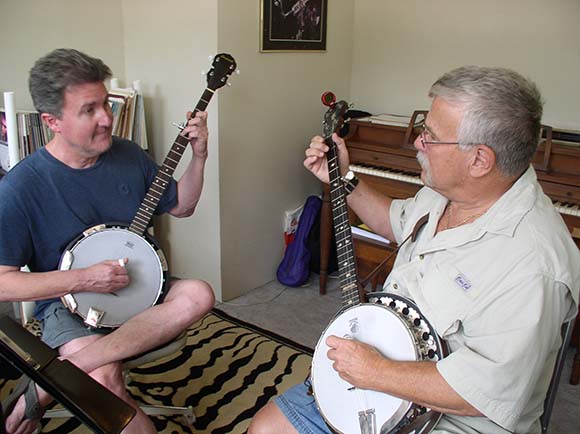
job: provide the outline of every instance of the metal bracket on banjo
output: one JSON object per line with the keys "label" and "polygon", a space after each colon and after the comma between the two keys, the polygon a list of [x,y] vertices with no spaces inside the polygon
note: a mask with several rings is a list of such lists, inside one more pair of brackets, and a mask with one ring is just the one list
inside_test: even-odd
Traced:
{"label": "metal bracket on banjo", "polygon": [[376,433],[376,417],[374,409],[368,409],[363,411],[359,411],[358,416],[359,414],[359,421],[361,430],[361,434],[372,434]]}
{"label": "metal bracket on banjo", "polygon": [[66,294],[65,296],[61,297],[61,299],[63,303],[72,313],[76,313],[77,311],[78,306],[74,297],[72,294]]}
{"label": "metal bracket on banjo", "polygon": [[87,314],[86,318],[84,322],[88,325],[92,327],[99,327],[100,323],[101,320],[105,313],[105,312],[97,309],[93,307],[90,307]]}
{"label": "metal bracket on banjo", "polygon": [[100,231],[106,228],[107,226],[104,224],[99,224],[87,229],[84,232],[83,230],[83,234],[85,237],[90,235],[95,232]]}
{"label": "metal bracket on banjo", "polygon": [[63,255],[61,260],[61,264],[59,268],[61,270],[70,270],[71,267],[74,260],[74,255],[71,250],[66,250]]}
{"label": "metal bracket on banjo", "polygon": [[164,253],[161,249],[157,249],[156,252],[157,256],[158,255],[162,268],[163,271],[168,271],[169,267],[168,268],[168,263]]}

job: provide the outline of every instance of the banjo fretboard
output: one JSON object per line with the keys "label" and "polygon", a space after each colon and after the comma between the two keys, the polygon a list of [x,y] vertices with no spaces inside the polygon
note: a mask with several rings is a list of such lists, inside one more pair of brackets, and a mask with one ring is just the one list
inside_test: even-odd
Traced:
{"label": "banjo fretboard", "polygon": [[331,204],[333,219],[333,226],[335,235],[342,303],[343,307],[353,306],[360,303],[356,262],[352,239],[351,228],[348,215],[348,205],[346,199],[346,193],[341,176],[338,161],[338,150],[336,144],[332,141],[331,134],[342,126],[342,116],[348,105],[343,101],[338,101],[327,113],[324,124],[326,143],[329,148],[327,155]]}
{"label": "banjo fretboard", "polygon": [[[161,198],[167,187],[183,154],[189,143],[188,139],[182,135],[178,134],[173,144],[162,165],[161,165],[155,178],[130,225],[129,230],[140,235],[144,234],[147,228],[155,210],[160,202]],[[206,109],[212,97],[215,92],[207,87],[194,110],[193,117],[198,112]]]}
{"label": "banjo fretboard", "polygon": [[[159,203],[171,180],[175,170],[183,154],[189,143],[188,139],[179,133],[173,143],[170,150],[153,181],[134,218],[129,227],[129,231],[140,235],[144,234]],[[226,84],[228,78],[234,71],[236,67],[236,63],[234,59],[231,55],[224,53],[220,53],[215,56],[210,70],[207,74],[208,85],[204,91],[193,112],[193,116],[206,109],[216,90],[222,87]]]}

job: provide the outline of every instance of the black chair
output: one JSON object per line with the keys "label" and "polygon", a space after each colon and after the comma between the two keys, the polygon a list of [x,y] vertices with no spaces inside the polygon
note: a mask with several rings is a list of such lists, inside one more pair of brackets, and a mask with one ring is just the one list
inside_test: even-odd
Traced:
{"label": "black chair", "polygon": [[557,391],[566,357],[566,351],[569,345],[573,329],[574,319],[562,324],[561,335],[562,333],[562,344],[557,356],[552,376],[545,401],[544,402],[544,412],[540,418],[542,430],[542,434],[546,434],[547,432],[556,396]]}

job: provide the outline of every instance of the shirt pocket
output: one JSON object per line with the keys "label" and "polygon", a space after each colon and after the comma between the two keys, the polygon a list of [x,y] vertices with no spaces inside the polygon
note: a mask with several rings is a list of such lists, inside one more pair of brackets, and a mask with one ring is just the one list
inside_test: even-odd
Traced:
{"label": "shirt pocket", "polygon": [[450,264],[441,265],[433,264],[430,270],[422,276],[420,285],[410,290],[411,296],[415,299],[423,314],[442,338],[447,339],[459,332],[465,319],[473,306],[473,300],[469,293],[473,289],[469,278],[456,267]]}

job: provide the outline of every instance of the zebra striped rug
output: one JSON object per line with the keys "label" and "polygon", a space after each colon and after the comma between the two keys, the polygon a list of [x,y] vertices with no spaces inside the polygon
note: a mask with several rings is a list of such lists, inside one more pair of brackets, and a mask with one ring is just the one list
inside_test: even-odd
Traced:
{"label": "zebra striped rug", "polygon": [[[304,381],[309,372],[312,350],[289,340],[231,317],[215,308],[211,313],[189,329],[187,344],[182,351],[161,360],[132,370],[128,389],[137,401],[147,404],[157,404],[179,406],[192,406],[197,418],[194,424],[195,433],[228,434],[245,433],[252,417],[272,397],[284,391],[295,384]],[[89,433],[90,431],[73,419],[44,420],[43,433]],[[190,433],[189,427],[178,417],[159,417],[152,418],[159,433],[170,434]],[[4,396],[17,382],[13,379],[0,379],[0,395]]]}

